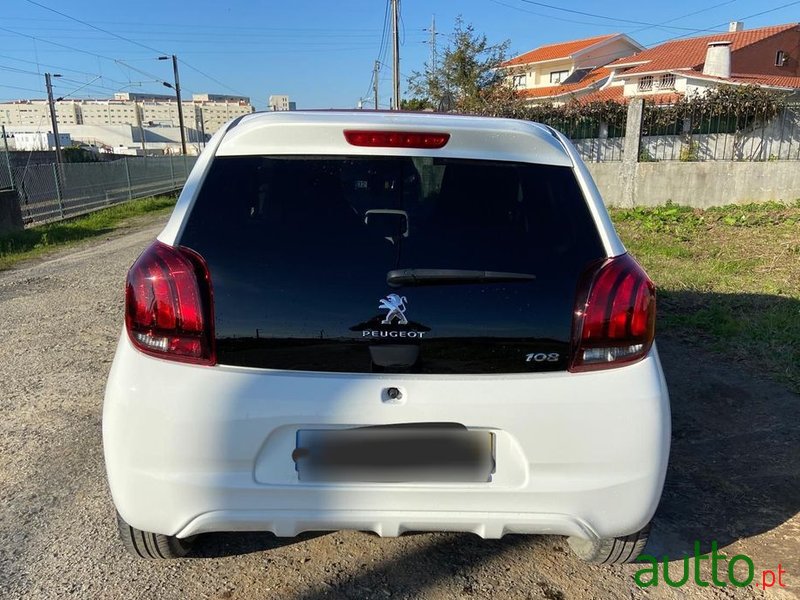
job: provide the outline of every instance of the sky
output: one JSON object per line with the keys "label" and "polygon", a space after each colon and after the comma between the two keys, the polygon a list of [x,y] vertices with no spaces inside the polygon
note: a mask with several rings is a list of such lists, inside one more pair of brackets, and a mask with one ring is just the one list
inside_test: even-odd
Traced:
{"label": "sky", "polygon": [[[0,100],[45,97],[44,72],[59,73],[63,76],[54,80],[54,94],[71,98],[112,96],[115,91],[170,93],[161,81],[172,81],[171,63],[157,60],[158,55],[173,54],[179,57],[181,86],[185,95],[208,92],[249,96],[257,110],[265,110],[269,94],[288,94],[299,108],[349,108],[374,102],[370,85],[375,60],[381,60],[379,104],[386,109],[391,93],[391,49],[384,31],[387,0],[340,0],[333,2],[302,0],[263,1],[255,0],[138,0],[134,2],[91,0],[0,0]],[[459,15],[495,44],[509,39],[511,56],[544,44],[617,32],[627,33],[646,47],[673,38],[727,30],[729,20],[743,20],[746,28],[800,21],[800,0],[676,0],[665,2],[573,0],[567,4],[559,0],[401,0],[401,88],[405,90],[407,77],[423,68],[431,53],[431,22],[435,14],[437,47],[441,53]]]}

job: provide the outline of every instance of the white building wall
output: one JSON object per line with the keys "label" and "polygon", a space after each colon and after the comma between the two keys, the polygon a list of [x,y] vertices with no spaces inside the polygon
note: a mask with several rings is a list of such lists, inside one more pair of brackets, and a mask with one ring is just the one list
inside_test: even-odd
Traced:
{"label": "white building wall", "polygon": [[[38,128],[40,124],[44,128],[49,127],[50,115],[48,104],[46,100],[31,100],[14,102],[0,103],[0,124],[7,125],[30,125]],[[73,124],[79,123],[79,114],[75,103],[71,101],[56,102],[56,115],[58,123]]]}
{"label": "white building wall", "polygon": [[[57,120],[60,125],[127,125],[138,126],[140,116],[143,126],[148,124],[177,127],[179,123],[177,104],[174,100],[123,99],[120,93],[115,100],[87,100],[65,101],[56,103]],[[230,119],[253,112],[253,107],[246,98],[231,97],[204,94],[196,96],[209,99],[182,102],[185,127],[194,128],[199,120],[195,114],[200,111],[206,135],[210,135]],[[43,129],[49,128],[50,116],[46,99],[0,103],[0,124],[10,126],[30,126]]]}
{"label": "white building wall", "polygon": [[268,101],[268,108],[272,111],[286,111],[295,109],[295,103],[290,101],[289,95],[270,95]]}
{"label": "white building wall", "polygon": [[603,66],[608,64],[619,58],[629,56],[639,50],[637,47],[631,44],[626,39],[617,39],[608,43],[599,45],[599,46],[577,56],[575,62],[575,68],[586,68]]}
{"label": "white building wall", "polygon": [[[16,150],[23,151],[45,151],[55,149],[55,135],[51,132],[13,132],[13,146]],[[70,134],[59,132],[60,145],[63,147],[68,147],[72,145]]]}

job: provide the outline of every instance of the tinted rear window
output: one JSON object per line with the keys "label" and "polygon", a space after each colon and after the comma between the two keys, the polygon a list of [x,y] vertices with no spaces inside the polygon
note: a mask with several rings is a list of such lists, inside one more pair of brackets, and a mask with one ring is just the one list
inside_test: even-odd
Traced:
{"label": "tinted rear window", "polygon": [[[387,366],[411,372],[446,373],[491,373],[566,369],[569,350],[576,284],[587,264],[604,256],[601,242],[571,168],[507,162],[407,157],[266,157],[250,156],[215,158],[178,243],[198,251],[208,263],[213,287],[218,360],[222,364],[311,371],[370,372]],[[387,274],[400,269],[487,271],[535,275],[527,280],[452,284],[388,285]],[[407,323],[388,320],[384,300],[392,293],[403,299]],[[383,344],[413,345],[405,358],[388,358]],[[545,354],[553,359],[535,363],[526,357]]]}
{"label": "tinted rear window", "polygon": [[[362,157],[250,157],[220,157],[214,161],[180,242],[199,250],[215,246],[233,251],[243,246],[269,246],[271,261],[289,261],[298,269],[352,259],[354,250],[364,262],[375,256],[382,266],[387,255],[393,256],[398,267],[485,270],[527,272],[558,261],[599,257],[603,249],[571,168],[519,163],[430,158]],[[308,252],[324,246],[325,256]]]}

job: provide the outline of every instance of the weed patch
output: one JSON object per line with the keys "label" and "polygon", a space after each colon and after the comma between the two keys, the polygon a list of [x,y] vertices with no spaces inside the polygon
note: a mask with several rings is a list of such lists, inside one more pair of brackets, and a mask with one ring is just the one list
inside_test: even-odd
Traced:
{"label": "weed patch", "polygon": [[8,268],[20,260],[31,258],[51,249],[109,233],[123,225],[127,219],[140,215],[157,211],[165,211],[175,205],[175,199],[170,197],[154,197],[119,204],[81,217],[55,223],[30,228],[20,232],[0,236],[0,269]]}
{"label": "weed patch", "polygon": [[658,330],[704,346],[785,381],[800,393],[800,228],[800,200],[791,204],[767,203],[731,206],[702,210],[670,204],[652,208],[611,209],[611,216],[626,247],[644,266],[659,288]]}

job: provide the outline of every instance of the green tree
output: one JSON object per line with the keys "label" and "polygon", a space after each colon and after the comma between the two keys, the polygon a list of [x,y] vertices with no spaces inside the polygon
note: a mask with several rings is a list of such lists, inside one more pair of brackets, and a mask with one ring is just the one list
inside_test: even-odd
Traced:
{"label": "green tree", "polygon": [[436,108],[428,99],[415,97],[414,98],[402,99],[400,105],[401,110],[410,111],[419,111],[428,110]]}
{"label": "green tree", "polygon": [[486,114],[497,114],[505,112],[519,101],[511,88],[505,81],[499,66],[505,60],[509,44],[508,40],[498,44],[491,44],[485,35],[476,33],[473,25],[467,24],[459,17],[456,21],[454,30],[436,68],[426,62],[424,72],[414,71],[408,85],[413,98],[438,110]]}

